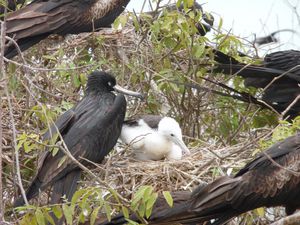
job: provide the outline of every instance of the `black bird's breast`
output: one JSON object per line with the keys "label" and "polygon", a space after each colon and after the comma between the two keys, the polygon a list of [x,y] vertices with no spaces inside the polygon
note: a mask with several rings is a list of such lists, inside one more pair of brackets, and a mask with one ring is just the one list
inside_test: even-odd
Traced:
{"label": "black bird's breast", "polygon": [[[69,149],[72,149],[72,154],[76,156],[77,154],[94,162],[100,162],[109,152],[114,146],[120,134],[126,111],[126,101],[123,95],[116,96],[111,93],[105,93],[107,94],[89,96],[82,101],[75,109],[77,112],[77,121],[71,128],[68,133],[64,138],[65,142]],[[79,154],[79,152],[83,153],[85,154]]]}

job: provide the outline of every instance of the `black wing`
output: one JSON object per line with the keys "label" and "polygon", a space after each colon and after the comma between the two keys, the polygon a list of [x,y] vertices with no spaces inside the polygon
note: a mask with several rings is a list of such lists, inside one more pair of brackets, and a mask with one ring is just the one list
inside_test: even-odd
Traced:
{"label": "black wing", "polygon": [[300,172],[300,166],[299,162],[300,156],[300,145],[299,134],[286,139],[283,141],[274,145],[251,162],[246,165],[243,169],[238,172],[234,178],[227,177],[223,177],[210,184],[198,193],[195,193],[192,203],[191,210],[200,217],[217,219],[214,224],[223,224],[231,218],[248,211],[260,207],[285,206],[288,214],[294,212],[300,205],[297,199],[300,197],[300,178],[295,174]]}
{"label": "black wing", "polygon": [[81,24],[86,24],[88,18],[85,17],[84,14],[94,2],[94,0],[89,1],[79,0],[75,1],[71,0],[50,0],[46,1],[38,1],[34,2],[19,10],[8,15],[7,20],[7,34],[13,34],[16,40],[37,36],[42,34],[61,33],[67,33],[73,28],[77,28],[81,26]]}
{"label": "black wing", "polygon": [[[71,34],[76,34],[84,32],[90,32],[98,28],[110,26],[117,16],[124,11],[125,6],[128,4],[129,0],[113,0],[109,1],[93,0],[48,0],[44,1],[40,0],[35,0],[30,4],[23,8],[8,15],[7,20],[7,34],[16,40],[22,51],[34,45],[51,34],[58,34],[62,35]],[[5,56],[10,58],[16,55],[16,51],[13,45],[6,46],[5,52]]]}
{"label": "black wing", "polygon": [[158,125],[160,121],[163,117],[159,115],[139,115],[125,120],[124,123],[125,125],[132,126],[137,126],[140,119],[144,120],[151,128],[156,129],[158,128]]}
{"label": "black wing", "polygon": [[[82,24],[86,22],[86,18],[82,15],[87,9],[89,1],[55,0],[49,0],[47,1],[36,1],[24,7],[19,10],[9,14],[7,18],[7,34],[16,40],[21,50],[23,51],[44,39],[49,35],[53,33],[72,33],[72,29],[75,29]],[[5,57],[11,58],[17,54],[14,44],[6,47],[5,52]]]}
{"label": "black wing", "polygon": [[76,114],[75,115],[74,108],[72,108],[64,113],[63,115],[59,116],[59,117],[56,122],[52,125],[50,127],[47,131],[43,136],[44,141],[45,140],[49,140],[50,139],[59,131],[62,136],[67,133],[69,128],[71,127],[73,122],[74,122]]}
{"label": "black wing", "polygon": [[[215,50],[215,61],[218,62],[213,69],[216,72],[222,72],[226,74],[235,74],[242,76],[244,79],[245,86],[252,86],[258,88],[266,88],[262,94],[261,100],[265,102],[279,113],[284,112],[288,107],[297,97],[300,93],[299,82],[300,84],[300,51],[293,50],[283,51],[272,53],[266,56],[263,63],[260,65],[247,65],[240,63],[235,59],[219,51]],[[299,115],[300,105],[298,101],[289,109],[285,116],[289,116],[289,120]]]}
{"label": "black wing", "polygon": [[281,157],[285,157],[289,154],[294,152],[298,153],[300,149],[300,134],[296,134],[296,135],[289,137],[282,141],[277,143],[272,146],[267,150],[259,154],[255,159],[244,166],[244,168],[239,171],[235,176],[236,177],[241,176],[247,172],[253,170],[262,170],[271,166],[273,166],[273,162],[269,159],[280,162]]}
{"label": "black wing", "polygon": [[264,66],[268,68],[272,68],[285,71],[292,70],[289,72],[291,72],[298,75],[298,82],[300,79],[300,66],[296,67],[298,68],[293,68],[300,64],[300,51],[294,50],[288,50],[284,51],[280,51],[272,53],[266,55],[264,59]]}
{"label": "black wing", "polygon": [[[85,98],[78,105],[74,110],[76,114],[76,118],[68,132],[64,137],[64,140],[74,158],[87,165],[87,162],[81,158],[84,158],[96,162],[100,162],[109,152],[115,144],[120,134],[122,123],[124,119],[126,108],[126,101],[123,95],[116,97],[114,102],[111,94],[112,101],[105,104],[106,98],[97,99]],[[60,179],[75,168],[77,168],[77,166],[68,156],[63,163],[58,167],[65,154],[60,150],[54,157],[49,153],[37,175],[44,185],[45,186]]]}

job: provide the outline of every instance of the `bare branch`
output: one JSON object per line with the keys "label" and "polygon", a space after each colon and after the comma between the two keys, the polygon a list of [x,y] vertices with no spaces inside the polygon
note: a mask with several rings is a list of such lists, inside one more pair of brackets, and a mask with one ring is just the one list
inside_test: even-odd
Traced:
{"label": "bare branch", "polygon": [[[2,118],[2,94],[4,93],[1,93],[0,98],[0,141],[0,222],[1,224],[4,220],[4,214],[3,195],[2,176],[2,170],[3,172],[2,165],[2,152],[3,146],[2,142],[3,136],[3,128],[2,123],[3,125]],[[0,43],[1,49],[0,67],[1,69],[0,76],[0,80],[4,77],[5,77],[4,59],[4,55],[5,35],[5,19],[4,22],[1,22],[1,45]]]}
{"label": "bare branch", "polygon": [[300,222],[300,212],[298,212],[294,214],[281,219],[271,224],[272,225],[298,225],[300,224],[299,220]]}

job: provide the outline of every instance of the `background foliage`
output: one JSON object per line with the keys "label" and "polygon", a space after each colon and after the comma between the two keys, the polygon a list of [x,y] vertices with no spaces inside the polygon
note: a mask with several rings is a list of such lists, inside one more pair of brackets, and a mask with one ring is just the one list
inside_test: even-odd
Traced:
{"label": "background foliage", "polygon": [[[115,22],[113,28],[91,33],[62,37],[52,36],[24,53],[25,62],[19,57],[6,65],[10,97],[13,113],[14,121],[10,120],[8,98],[2,98],[3,122],[3,141],[4,145],[3,156],[4,164],[3,168],[4,202],[6,209],[6,220],[17,221],[21,224],[46,224],[46,220],[54,225],[51,212],[58,218],[64,215],[68,224],[90,220],[92,225],[100,213],[105,213],[109,219],[113,211],[122,211],[127,217],[130,211],[135,211],[148,218],[159,192],[183,189],[183,186],[175,187],[170,183],[164,191],[160,185],[155,186],[142,182],[118,193],[120,187],[112,186],[110,178],[105,171],[113,157],[127,154],[126,150],[121,155],[115,151],[95,172],[101,181],[86,175],[81,190],[76,192],[70,204],[47,206],[47,193],[42,196],[39,202],[34,201],[32,206],[12,210],[11,206],[14,198],[19,195],[16,177],[12,122],[16,127],[16,134],[23,184],[26,188],[35,172],[38,154],[44,149],[44,144],[40,138],[51,122],[77,102],[83,94],[88,74],[96,69],[109,71],[115,75],[119,84],[134,90],[142,92],[148,97],[144,102],[129,98],[127,116],[150,113],[173,116],[181,125],[185,139],[195,156],[200,154],[202,158],[190,158],[190,163],[195,164],[197,160],[215,159],[211,163],[203,166],[196,179],[192,180],[186,188],[190,190],[201,182],[210,181],[217,176],[231,173],[241,167],[258,152],[294,133],[299,129],[299,118],[292,124],[285,122],[278,123],[277,115],[267,110],[261,110],[255,106],[225,97],[215,95],[207,90],[195,90],[172,82],[198,84],[209,89],[220,90],[220,88],[206,79],[226,84],[238,90],[258,95],[262,91],[245,87],[240,77],[231,77],[213,73],[211,69],[214,63],[212,49],[205,46],[211,46],[246,62],[255,62],[254,58],[248,57],[242,58],[238,56],[238,51],[249,53],[252,47],[244,40],[240,40],[232,34],[222,32],[222,21],[216,25],[210,38],[198,35],[194,22],[200,20],[203,15],[192,11],[188,12],[187,7],[194,2],[190,0],[178,1],[183,2],[188,16],[176,11],[164,12],[164,16],[155,19],[146,13],[137,17],[132,13],[124,13]],[[272,211],[273,217],[268,216],[266,211],[259,209],[240,218],[243,224],[251,224],[254,220],[258,222],[274,220],[281,215],[281,211]],[[167,192],[163,192],[167,202],[172,206],[172,200]],[[46,206],[37,207],[36,202]],[[258,220],[257,215],[266,217]]]}

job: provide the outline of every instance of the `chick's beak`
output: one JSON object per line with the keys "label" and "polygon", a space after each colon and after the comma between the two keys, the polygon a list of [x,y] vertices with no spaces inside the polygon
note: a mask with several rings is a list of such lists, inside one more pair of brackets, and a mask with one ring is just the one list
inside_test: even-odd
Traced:
{"label": "chick's beak", "polygon": [[173,139],[174,143],[176,144],[182,149],[183,153],[183,154],[188,155],[190,154],[190,152],[188,148],[182,140],[174,136]]}

